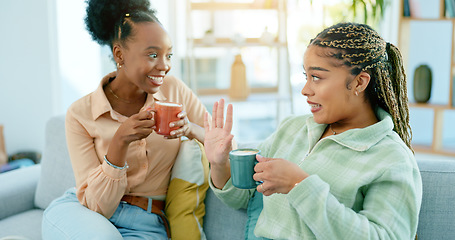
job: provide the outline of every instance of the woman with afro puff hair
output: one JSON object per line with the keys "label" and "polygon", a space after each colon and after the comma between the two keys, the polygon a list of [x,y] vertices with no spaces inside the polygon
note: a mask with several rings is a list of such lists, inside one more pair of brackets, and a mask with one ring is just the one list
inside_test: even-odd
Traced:
{"label": "woman with afro puff hair", "polygon": [[[76,188],[69,189],[65,194],[51,203],[44,213],[42,230],[44,239],[169,239],[167,221],[163,213],[163,209],[172,169],[180,147],[180,138],[184,136],[204,143],[204,131],[202,127],[206,109],[189,88],[180,80],[167,74],[171,68],[172,45],[168,35],[156,17],[147,0],[88,0],[85,21],[87,29],[95,41],[102,45],[109,45],[118,70],[104,77],[96,90],[73,103],[69,108],[66,115],[66,135],[68,147],[76,182]],[[183,105],[183,111],[178,114],[179,120],[169,124],[178,128],[165,137],[156,133],[153,105],[157,101],[177,102]]]}

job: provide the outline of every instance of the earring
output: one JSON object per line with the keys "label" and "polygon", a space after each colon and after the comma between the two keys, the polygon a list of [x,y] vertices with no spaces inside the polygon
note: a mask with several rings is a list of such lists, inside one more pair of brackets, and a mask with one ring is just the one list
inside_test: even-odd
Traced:
{"label": "earring", "polygon": [[359,93],[356,89],[355,94],[357,96],[359,96]]}
{"label": "earring", "polygon": [[117,69],[119,69],[123,66],[121,65],[119,65],[121,64],[117,62],[116,67],[117,65]]}

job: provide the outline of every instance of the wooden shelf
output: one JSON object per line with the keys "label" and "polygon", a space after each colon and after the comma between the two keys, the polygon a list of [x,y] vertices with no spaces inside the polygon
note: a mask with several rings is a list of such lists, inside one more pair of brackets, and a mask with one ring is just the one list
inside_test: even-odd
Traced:
{"label": "wooden shelf", "polygon": [[415,152],[426,153],[432,154],[436,154],[448,156],[455,156],[455,150],[451,149],[433,149],[431,146],[414,144],[412,146]]}
{"label": "wooden shelf", "polygon": [[[200,88],[196,91],[199,96],[213,95],[227,95],[229,90],[230,89],[211,88]],[[275,93],[278,91],[278,87],[253,87],[249,89],[252,94],[259,93]]]}
{"label": "wooden shelf", "polygon": [[440,18],[427,18],[411,17],[402,17],[402,21],[445,21],[443,20],[450,21],[455,21],[453,20],[455,19],[446,17]]}
{"label": "wooden shelf", "polygon": [[288,96],[283,96],[274,92],[270,92],[266,93],[262,92],[255,92],[257,93],[252,92],[248,97],[247,99],[240,100],[230,99],[228,94],[227,93],[219,94],[201,95],[199,97],[203,103],[208,103],[212,104],[222,98],[235,102],[257,102],[278,101],[288,101],[290,97]]}
{"label": "wooden shelf", "polygon": [[444,112],[448,110],[455,110],[455,108],[448,105],[428,104],[424,104],[420,103],[418,104],[414,103],[409,105],[411,107],[429,109],[433,111],[433,125],[428,127],[432,127],[432,141],[431,146],[425,145],[413,144],[413,147],[416,152],[421,152],[437,154],[452,156],[455,156],[455,150],[446,149],[443,147],[444,119]]}
{"label": "wooden shelf", "polygon": [[[419,152],[451,156],[455,156],[455,149],[450,149],[444,148],[443,135],[448,134],[444,130],[444,114],[448,111],[455,110],[455,102],[453,102],[454,93],[455,61],[455,36],[454,38],[455,30],[455,18],[449,18],[444,16],[444,0],[431,1],[435,4],[439,4],[440,9],[437,17],[433,18],[410,17],[401,15],[403,14],[404,0],[401,0],[399,12],[400,13],[399,20],[399,27],[398,31],[399,37],[399,47],[402,52],[405,64],[406,65],[409,53],[414,51],[418,51],[420,49],[409,49],[410,44],[412,39],[410,38],[411,34],[410,29],[411,23],[416,22],[430,22],[435,23],[439,22],[444,23],[451,22],[452,26],[451,43],[452,41],[451,47],[446,51],[451,51],[450,68],[451,70],[449,78],[449,84],[446,89],[449,93],[449,98],[446,104],[413,103],[409,103],[409,108],[414,108],[429,109],[433,111],[433,123],[427,127],[432,128],[432,137],[430,145],[423,145],[413,144],[414,151]],[[438,81],[439,80],[433,78],[433,82]],[[432,43],[427,43],[429,47]],[[429,59],[434,56],[428,56]],[[410,71],[407,68],[406,71]],[[455,133],[449,133],[450,134],[455,134]]]}
{"label": "wooden shelf", "polygon": [[448,104],[436,104],[418,103],[409,103],[409,107],[420,108],[436,109],[445,110],[455,110],[455,107],[451,106]]}
{"label": "wooden shelf", "polygon": [[276,10],[277,8],[276,6],[270,5],[272,6],[267,6],[256,3],[241,3],[221,2],[208,2],[204,3],[191,3],[190,5],[191,9],[196,10],[215,11],[220,10]]}
{"label": "wooden shelf", "polygon": [[[277,118],[287,109],[293,110],[292,86],[290,80],[290,68],[287,38],[287,0],[282,0],[262,1],[256,0],[245,3],[231,2],[194,2],[187,0],[187,6],[186,13],[187,19],[186,23],[187,29],[186,33],[187,55],[185,61],[186,66],[184,74],[188,80],[190,86],[199,97],[206,99],[211,97],[218,99],[223,96],[228,98],[229,89],[203,88],[199,85],[197,73],[198,61],[196,54],[201,50],[208,50],[205,52],[215,52],[220,49],[226,49],[228,53],[218,57],[226,61],[230,55],[240,51],[241,54],[250,50],[249,48],[271,48],[278,51],[270,53],[269,49],[258,49],[263,52],[268,52],[273,59],[270,59],[274,66],[269,66],[274,68],[272,72],[276,72],[276,77],[274,76],[267,82],[259,87],[250,86],[251,95],[244,102],[259,101],[277,101]],[[258,26],[252,21],[244,21],[240,24],[245,25],[242,34],[251,37],[235,39],[236,33],[224,33],[223,37],[216,35],[218,29],[223,29],[226,27],[217,20],[220,11],[226,11],[222,14],[241,17],[245,19],[250,19],[252,15],[257,13],[264,14],[269,24],[263,25],[267,28],[271,22],[275,21],[277,28],[270,42],[258,37],[252,37],[247,34],[250,28],[254,28]],[[202,25],[206,29],[212,30],[215,34],[216,39],[205,39],[200,36],[196,38],[193,31],[197,27],[198,32],[204,31],[200,26]],[[225,73],[230,70],[232,65],[224,62],[222,66],[216,66],[223,70],[215,70]],[[199,13],[204,18],[192,17]],[[257,61],[255,57],[254,59],[248,59],[251,67],[251,61]],[[248,69],[247,70],[252,71],[257,74],[254,68]],[[255,76],[249,76],[249,78],[255,78]],[[228,34],[232,34],[231,38]],[[285,107],[289,104],[289,108]],[[214,78],[218,77],[216,74]]]}
{"label": "wooden shelf", "polygon": [[275,38],[274,42],[270,43],[270,44],[262,42],[260,38],[245,38],[243,42],[239,43],[234,42],[232,39],[228,38],[216,38],[215,42],[213,43],[205,43],[203,39],[191,39],[193,42],[193,47],[244,47],[259,46],[280,47],[287,47],[287,43],[283,43],[279,42],[277,38]]}

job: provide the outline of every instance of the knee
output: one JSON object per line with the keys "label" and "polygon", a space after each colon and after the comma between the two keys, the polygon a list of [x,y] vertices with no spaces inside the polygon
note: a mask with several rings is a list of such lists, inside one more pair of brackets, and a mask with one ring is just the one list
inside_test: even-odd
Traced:
{"label": "knee", "polygon": [[107,219],[103,216],[82,206],[79,202],[55,201],[43,212],[42,225],[42,235],[43,239],[55,240],[70,239],[80,239],[119,240],[123,240],[122,236],[115,226]]}
{"label": "knee", "polygon": [[[81,221],[85,223],[83,224],[78,224],[82,219],[67,218],[63,219],[57,219],[50,217],[46,212],[43,214],[42,225],[42,239],[51,240],[78,239],[108,240],[123,240],[123,239],[119,231],[106,219],[106,221],[101,223],[98,221],[88,222]],[[65,215],[65,212],[60,214]]]}
{"label": "knee", "polygon": [[41,231],[42,229],[42,239],[50,240],[65,239],[69,239],[69,238],[65,233],[65,232],[60,229],[56,226],[55,222],[52,222],[52,220],[48,219],[47,212],[47,208],[44,213],[43,212]]}

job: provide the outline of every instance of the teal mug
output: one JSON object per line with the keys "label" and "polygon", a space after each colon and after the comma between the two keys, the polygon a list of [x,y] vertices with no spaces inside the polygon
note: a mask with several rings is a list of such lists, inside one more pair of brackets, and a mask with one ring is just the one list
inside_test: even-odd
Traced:
{"label": "teal mug", "polygon": [[232,184],[236,187],[242,189],[248,189],[257,188],[255,187],[261,183],[253,179],[254,172],[254,167],[258,161],[256,159],[256,155],[260,154],[260,150],[248,148],[249,149],[238,149],[230,151],[229,156],[230,159],[231,175]]}

